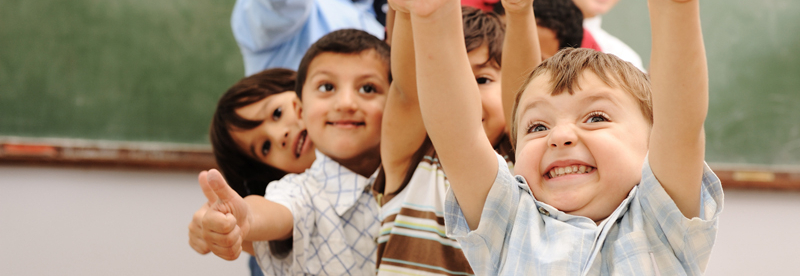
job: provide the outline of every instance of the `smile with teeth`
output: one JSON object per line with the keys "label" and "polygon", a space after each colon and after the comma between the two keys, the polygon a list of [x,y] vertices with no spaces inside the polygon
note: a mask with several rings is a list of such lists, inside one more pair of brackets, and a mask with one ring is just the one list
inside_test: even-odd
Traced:
{"label": "smile with teeth", "polygon": [[364,126],[365,124],[364,122],[348,121],[335,121],[331,122],[327,122],[326,124],[335,126],[346,127],[353,127]]}
{"label": "smile with teeth", "polygon": [[305,130],[300,133],[296,144],[295,151],[294,153],[297,158],[299,158],[301,154],[301,152],[305,143],[305,140],[307,136],[307,130],[306,132]]}
{"label": "smile with teeth", "polygon": [[571,174],[583,174],[593,172],[594,168],[590,166],[580,165],[571,165],[573,166],[560,167],[556,167],[552,169],[547,173],[544,176],[549,179]]}

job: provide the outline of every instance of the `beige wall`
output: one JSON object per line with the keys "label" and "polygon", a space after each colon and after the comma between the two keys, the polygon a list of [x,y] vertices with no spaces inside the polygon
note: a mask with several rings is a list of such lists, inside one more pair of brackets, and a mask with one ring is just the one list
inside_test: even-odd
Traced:
{"label": "beige wall", "polygon": [[[191,173],[153,172],[134,170],[74,169],[8,166],[0,166],[0,275],[248,275],[245,257],[231,263],[212,256],[200,256],[187,245],[186,227],[194,210],[204,202],[203,196],[196,184],[196,175]],[[706,275],[796,275],[800,269],[800,192],[751,191],[729,190],[726,194],[726,201],[717,242]]]}

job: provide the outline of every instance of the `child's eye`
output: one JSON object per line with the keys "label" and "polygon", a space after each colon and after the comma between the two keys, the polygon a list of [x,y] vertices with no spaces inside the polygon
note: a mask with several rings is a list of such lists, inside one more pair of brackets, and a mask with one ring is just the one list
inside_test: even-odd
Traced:
{"label": "child's eye", "polygon": [[278,107],[273,113],[272,116],[273,120],[277,121],[281,118],[282,114],[282,107]]}
{"label": "child's eye", "polygon": [[588,123],[593,123],[600,122],[609,121],[606,114],[602,113],[604,112],[595,111],[595,112],[590,113],[589,116],[585,122]]}
{"label": "child's eye", "polygon": [[486,77],[477,77],[476,80],[478,84],[487,84],[492,82],[492,80]]}
{"label": "child's eye", "polygon": [[542,124],[540,123],[533,123],[527,128],[527,132],[530,133],[544,131],[548,130],[548,128]]}
{"label": "child's eye", "polygon": [[377,91],[377,90],[373,85],[369,84],[363,86],[359,89],[359,93],[363,93],[367,94],[372,93],[376,93]]}
{"label": "child's eye", "polygon": [[329,83],[324,83],[326,84],[323,84],[318,87],[318,91],[323,92],[329,92],[334,90],[334,86],[333,85]]}
{"label": "child's eye", "polygon": [[269,152],[271,146],[271,142],[267,140],[262,144],[261,153],[262,151],[262,156],[267,156]]}

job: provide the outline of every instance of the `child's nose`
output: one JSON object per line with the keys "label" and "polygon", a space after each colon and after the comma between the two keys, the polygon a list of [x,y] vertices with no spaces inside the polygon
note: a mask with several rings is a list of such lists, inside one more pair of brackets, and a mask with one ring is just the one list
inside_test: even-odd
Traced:
{"label": "child's nose", "polygon": [[288,139],[288,133],[289,135],[288,131],[284,134],[284,138],[282,142],[282,146],[285,147],[286,145],[286,143]]}
{"label": "child's nose", "polygon": [[353,93],[345,92],[341,93],[339,93],[336,104],[336,109],[341,111],[346,110],[352,110],[356,109],[355,101]]}
{"label": "child's nose", "polygon": [[548,144],[549,142],[550,147],[563,147],[567,146],[574,145],[577,140],[577,137],[573,129],[567,126],[563,126],[561,127],[557,127],[552,130],[549,139]]}

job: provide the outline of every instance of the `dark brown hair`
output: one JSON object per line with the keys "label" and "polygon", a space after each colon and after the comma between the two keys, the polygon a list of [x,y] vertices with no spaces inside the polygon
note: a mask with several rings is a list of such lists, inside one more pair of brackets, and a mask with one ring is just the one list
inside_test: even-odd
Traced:
{"label": "dark brown hair", "polygon": [[518,126],[518,106],[522,95],[531,81],[538,77],[550,72],[551,95],[557,95],[566,91],[570,95],[574,94],[580,77],[584,71],[588,70],[594,73],[606,84],[611,87],[618,87],[630,94],[639,105],[642,114],[651,127],[653,120],[651,90],[649,77],[630,63],[622,60],[616,56],[603,53],[588,48],[567,48],[560,51],[537,66],[517,92],[512,112],[512,126],[511,135],[512,143],[516,145]]}
{"label": "dark brown hair", "polygon": [[533,6],[536,20],[538,26],[544,27],[554,31],[559,42],[559,49],[570,47],[577,48],[581,46],[583,35],[583,15],[581,11],[572,0],[535,0]]}
{"label": "dark brown hair", "polygon": [[[298,69],[297,80],[295,88],[298,98],[302,99],[302,89],[308,73],[310,63],[319,55],[326,52],[344,54],[359,54],[368,50],[375,50],[376,54],[387,64],[387,68],[389,68],[390,54],[390,49],[388,44],[374,36],[364,31],[353,29],[343,29],[329,33],[310,46],[301,61]],[[391,83],[391,77],[389,74],[389,80]]]}
{"label": "dark brown hair", "polygon": [[267,184],[284,176],[286,172],[265,164],[244,152],[235,142],[230,133],[231,129],[244,130],[249,130],[261,125],[264,121],[256,120],[249,120],[241,117],[235,111],[240,108],[257,102],[269,96],[292,90],[295,86],[296,73],[288,69],[269,69],[242,79],[228,89],[226,93],[220,98],[210,126],[210,138],[214,154],[218,167],[228,183],[237,193],[243,197],[251,194],[264,195]]}
{"label": "dark brown hair", "polygon": [[485,11],[473,7],[463,6],[462,11],[463,28],[467,52],[470,52],[484,45],[487,45],[489,58],[486,62],[496,62],[500,67],[502,58],[502,50],[505,31],[505,25],[497,13],[490,11]]}

